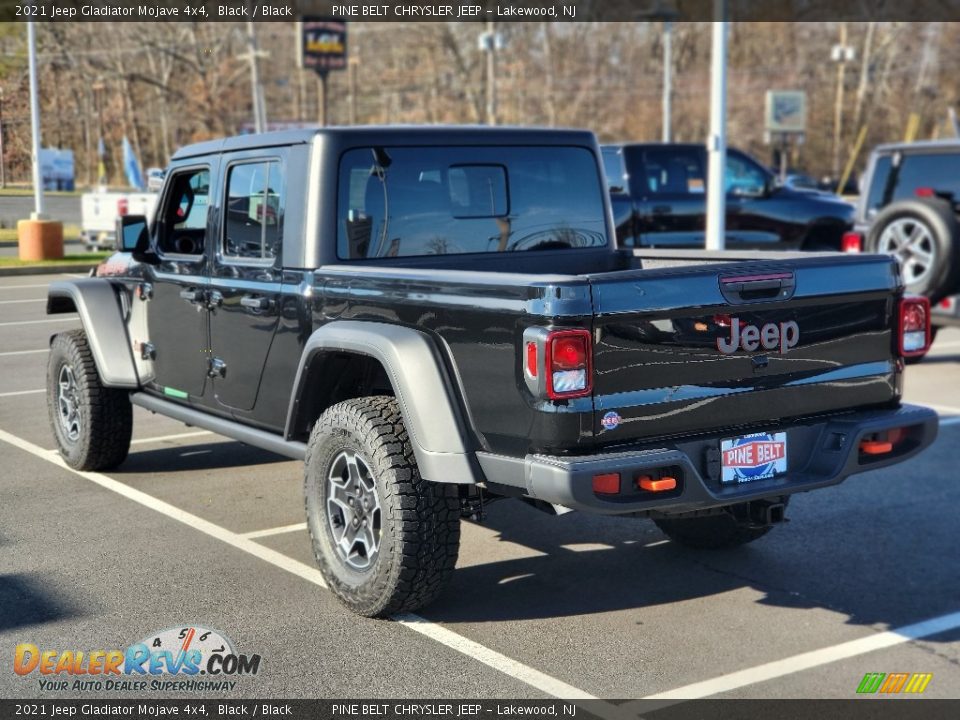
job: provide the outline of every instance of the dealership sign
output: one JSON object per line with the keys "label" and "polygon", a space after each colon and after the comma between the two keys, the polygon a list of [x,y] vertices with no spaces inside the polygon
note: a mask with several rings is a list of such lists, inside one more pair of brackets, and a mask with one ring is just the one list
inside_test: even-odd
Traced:
{"label": "dealership sign", "polygon": [[345,22],[318,18],[305,17],[298,25],[300,41],[299,48],[300,66],[305,69],[311,69],[322,75],[332,70],[344,70],[347,65],[347,27]]}

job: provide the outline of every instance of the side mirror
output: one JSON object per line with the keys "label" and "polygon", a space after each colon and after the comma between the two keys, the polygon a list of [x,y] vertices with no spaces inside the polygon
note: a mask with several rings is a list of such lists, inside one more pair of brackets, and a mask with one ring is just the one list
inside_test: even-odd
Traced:
{"label": "side mirror", "polygon": [[149,250],[149,236],[147,220],[145,216],[129,215],[118,217],[116,232],[118,250],[132,253],[134,259],[140,262],[155,264],[157,259],[156,255]]}

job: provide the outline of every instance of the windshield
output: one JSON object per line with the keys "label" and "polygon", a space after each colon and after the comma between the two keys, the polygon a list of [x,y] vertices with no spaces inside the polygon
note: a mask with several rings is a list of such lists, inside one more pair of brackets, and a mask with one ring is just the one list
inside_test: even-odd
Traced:
{"label": "windshield", "polygon": [[339,175],[338,212],[338,257],[346,259],[524,251],[570,248],[601,247],[607,244],[602,183],[594,154],[584,147],[482,147],[385,147],[353,149],[342,154]]}

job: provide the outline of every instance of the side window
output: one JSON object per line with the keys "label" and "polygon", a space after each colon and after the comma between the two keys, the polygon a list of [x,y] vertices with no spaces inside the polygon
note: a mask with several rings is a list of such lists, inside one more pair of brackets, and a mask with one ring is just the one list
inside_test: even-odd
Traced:
{"label": "side window", "polygon": [[627,182],[621,148],[602,148],[602,155],[605,173],[609,190],[613,192],[624,192],[627,186]]}
{"label": "side window", "polygon": [[210,171],[206,168],[195,168],[174,173],[164,205],[157,215],[159,221],[158,248],[162,254],[203,255],[210,187]]}
{"label": "side window", "polygon": [[701,195],[705,193],[705,175],[699,152],[693,149],[670,149],[648,150],[644,152],[644,164],[648,191],[654,195]]}
{"label": "side window", "polygon": [[867,192],[866,207],[867,218],[871,218],[881,209],[885,202],[892,166],[892,159],[890,155],[880,155],[875,161],[869,187]]}
{"label": "side window", "polygon": [[224,222],[223,255],[228,258],[248,260],[272,260],[280,253],[284,207],[283,180],[280,161],[271,160],[234,164],[228,170]]}
{"label": "side window", "polygon": [[750,159],[738,153],[730,152],[727,157],[725,180],[725,186],[726,192],[736,195],[755,196],[761,195],[765,192],[768,180],[768,176],[766,172]]}

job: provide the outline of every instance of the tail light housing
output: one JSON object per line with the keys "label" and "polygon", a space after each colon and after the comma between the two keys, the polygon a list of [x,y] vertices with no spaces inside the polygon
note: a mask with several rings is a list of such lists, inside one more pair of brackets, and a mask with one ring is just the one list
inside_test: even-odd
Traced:
{"label": "tail light housing", "polygon": [[118,216],[123,217],[127,215],[129,210],[128,205],[128,200],[125,198],[120,198],[117,202],[117,212]]}
{"label": "tail light housing", "polygon": [[533,395],[554,400],[563,400],[587,396],[593,392],[592,363],[592,337],[587,329],[548,330],[544,328],[529,328],[524,334],[522,361],[524,378]]}
{"label": "tail light housing", "polygon": [[926,297],[918,296],[907,296],[901,299],[899,307],[899,352],[902,357],[914,357],[923,355],[929,350],[930,338],[931,310],[929,301]]}
{"label": "tail light housing", "polygon": [[857,232],[847,232],[842,236],[841,245],[841,250],[845,253],[861,253],[863,250],[863,236]]}

